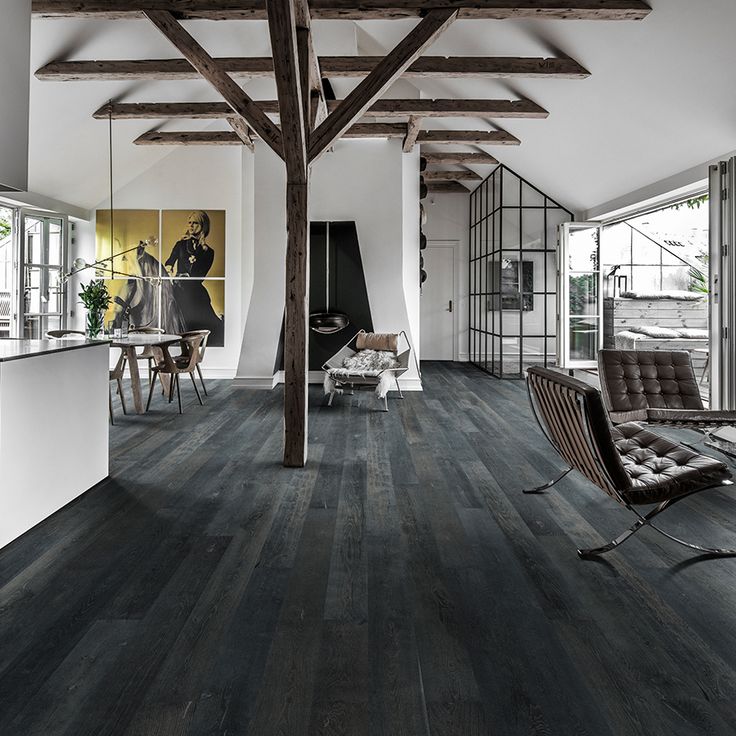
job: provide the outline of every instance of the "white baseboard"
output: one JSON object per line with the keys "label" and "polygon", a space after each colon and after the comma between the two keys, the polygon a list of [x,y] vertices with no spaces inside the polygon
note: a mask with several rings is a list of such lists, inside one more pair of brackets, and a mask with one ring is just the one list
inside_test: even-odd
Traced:
{"label": "white baseboard", "polygon": [[237,388],[248,388],[253,389],[272,390],[277,384],[276,377],[275,375],[270,377],[266,376],[260,377],[249,377],[235,376],[233,380],[233,385]]}
{"label": "white baseboard", "polygon": [[459,352],[458,355],[458,362],[469,362],[470,357],[468,352]]}
{"label": "white baseboard", "polygon": [[202,365],[202,372],[205,379],[219,380],[220,379],[234,379],[236,371],[232,368],[208,368]]}

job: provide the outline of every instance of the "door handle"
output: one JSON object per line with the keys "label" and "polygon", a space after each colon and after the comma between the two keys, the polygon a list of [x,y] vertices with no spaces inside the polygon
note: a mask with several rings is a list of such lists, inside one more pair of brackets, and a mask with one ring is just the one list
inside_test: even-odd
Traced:
{"label": "door handle", "polygon": [[449,300],[448,310],[447,311],[451,313],[453,312],[453,304],[452,300]]}

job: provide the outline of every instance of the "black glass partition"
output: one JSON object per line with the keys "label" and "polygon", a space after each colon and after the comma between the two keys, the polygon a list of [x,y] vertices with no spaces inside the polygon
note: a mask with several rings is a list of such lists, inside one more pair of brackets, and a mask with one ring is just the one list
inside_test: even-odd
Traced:
{"label": "black glass partition", "polygon": [[470,292],[469,347],[470,362],[498,378],[521,378],[525,369],[531,365],[554,365],[557,311],[556,302],[556,270],[555,257],[558,225],[573,220],[572,213],[501,164],[470,196]]}

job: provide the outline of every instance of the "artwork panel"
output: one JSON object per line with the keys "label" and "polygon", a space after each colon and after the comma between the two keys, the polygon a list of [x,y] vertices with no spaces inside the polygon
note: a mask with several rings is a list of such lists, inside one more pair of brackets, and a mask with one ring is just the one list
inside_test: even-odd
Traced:
{"label": "artwork panel", "polygon": [[162,317],[162,326],[167,333],[178,334],[188,331],[205,329],[210,331],[208,347],[224,347],[225,280],[181,278],[179,279],[164,279],[161,285],[162,293],[161,313]]}
{"label": "artwork panel", "polygon": [[197,278],[225,278],[226,245],[225,238],[225,210],[162,210],[162,263],[172,277],[191,276]]}
{"label": "artwork panel", "polygon": [[110,238],[110,210],[96,210],[96,260],[104,262],[101,268],[97,270],[97,276],[114,279],[125,275],[142,276],[159,276],[160,272],[159,217],[159,210],[122,210],[114,209],[114,215],[112,244]]}
{"label": "artwork panel", "polygon": [[104,319],[105,329],[121,327],[123,321],[127,316],[130,327],[159,327],[159,305],[161,288],[160,283],[131,279],[108,279],[106,283],[112,300]]}

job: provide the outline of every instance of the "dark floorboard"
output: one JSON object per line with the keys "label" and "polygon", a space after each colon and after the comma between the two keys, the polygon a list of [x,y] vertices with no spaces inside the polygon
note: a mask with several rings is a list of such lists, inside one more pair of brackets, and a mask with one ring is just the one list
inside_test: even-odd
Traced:
{"label": "dark floorboard", "polygon": [[[212,380],[204,408],[184,386],[184,415],[158,397],[148,416],[120,416],[111,431],[111,477],[0,552],[0,736],[672,736],[736,734],[736,559],[703,560],[646,529],[604,560],[580,561],[574,549],[604,542],[630,524],[627,512],[579,477],[569,477],[545,496],[523,496],[520,489],[547,480],[562,467],[531,418],[523,383],[494,379],[468,366],[433,363],[424,365],[425,392],[390,399],[388,415],[369,392],[336,398],[332,409],[324,406],[319,387],[310,389],[310,460],[305,470],[281,467],[281,392],[250,391]],[[674,533],[722,546],[736,544],[734,495],[715,490],[684,501],[670,512],[667,523]],[[699,435],[683,431],[682,440],[698,443]]]}

